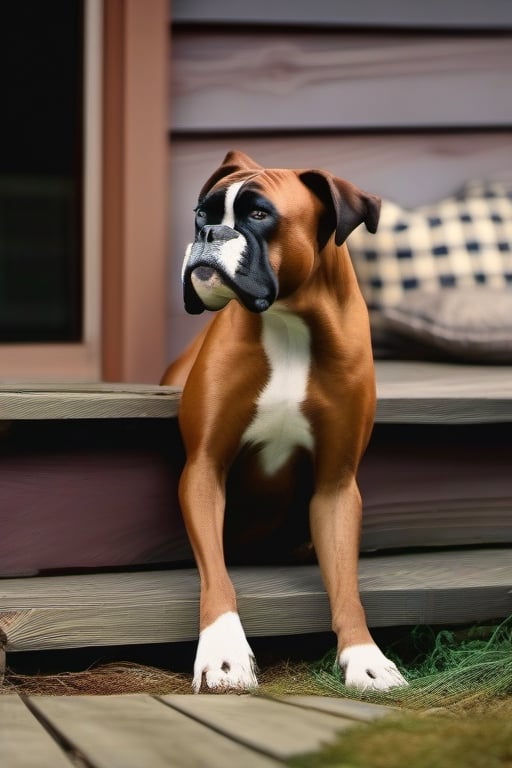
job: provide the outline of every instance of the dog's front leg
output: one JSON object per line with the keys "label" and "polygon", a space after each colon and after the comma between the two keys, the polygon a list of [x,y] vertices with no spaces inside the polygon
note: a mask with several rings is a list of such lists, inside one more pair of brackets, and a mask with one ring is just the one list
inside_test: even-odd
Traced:
{"label": "dog's front leg", "polygon": [[225,502],[225,479],[222,471],[206,457],[197,456],[188,460],[180,481],[180,501],[185,523],[194,553],[200,577],[201,590],[200,599],[200,634],[194,669],[193,689],[198,693],[203,683],[212,690],[247,689],[257,685],[254,656],[248,643],[238,615],[235,591],[225,565],[223,543],[223,529]]}
{"label": "dog's front leg", "polygon": [[383,690],[407,684],[393,662],[386,658],[374,642],[369,632],[359,594],[358,577],[358,565],[361,518],[361,498],[354,478],[339,487],[318,489],[311,502],[310,513],[311,534],[331,606],[332,625],[338,641],[337,662],[344,672],[346,685],[357,688]]}

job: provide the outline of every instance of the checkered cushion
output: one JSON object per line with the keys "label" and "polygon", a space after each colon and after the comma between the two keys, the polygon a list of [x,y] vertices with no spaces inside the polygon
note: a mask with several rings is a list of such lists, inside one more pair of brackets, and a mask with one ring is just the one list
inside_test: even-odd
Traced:
{"label": "checkered cushion", "polygon": [[387,200],[383,201],[379,226],[376,236],[359,227],[348,238],[348,245],[362,291],[371,310],[394,306],[409,292],[416,289],[432,291],[447,287],[467,287],[485,285],[493,288],[512,287],[512,185],[498,182],[482,182],[474,181],[467,184],[459,194],[436,203],[409,210]]}

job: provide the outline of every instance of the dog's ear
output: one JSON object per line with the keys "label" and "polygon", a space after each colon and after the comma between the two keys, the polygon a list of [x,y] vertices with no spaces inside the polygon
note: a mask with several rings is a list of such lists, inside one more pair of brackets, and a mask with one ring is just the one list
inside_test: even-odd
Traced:
{"label": "dog's ear", "polygon": [[226,155],[222,163],[219,167],[210,177],[203,186],[198,196],[200,201],[216,183],[224,177],[241,170],[261,170],[262,166],[259,165],[243,152],[236,150],[231,150]]}
{"label": "dog's ear", "polygon": [[323,203],[325,207],[325,214],[320,221],[318,239],[320,248],[324,247],[331,235],[335,231],[335,242],[338,246],[342,244],[348,236],[359,224],[364,223],[370,232],[376,233],[380,210],[380,198],[376,196],[365,193],[354,185],[325,171],[315,170],[299,172],[299,178]]}

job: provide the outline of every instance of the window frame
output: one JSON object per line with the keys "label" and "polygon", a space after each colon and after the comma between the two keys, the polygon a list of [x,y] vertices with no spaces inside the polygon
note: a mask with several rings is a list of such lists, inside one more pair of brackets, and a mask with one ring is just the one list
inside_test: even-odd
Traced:
{"label": "window frame", "polygon": [[81,342],[23,343],[0,343],[0,377],[4,382],[32,380],[36,381],[67,380],[98,381],[101,377],[101,260],[102,138],[102,66],[103,0],[84,0],[84,27],[83,180],[82,228],[83,248],[83,330]]}

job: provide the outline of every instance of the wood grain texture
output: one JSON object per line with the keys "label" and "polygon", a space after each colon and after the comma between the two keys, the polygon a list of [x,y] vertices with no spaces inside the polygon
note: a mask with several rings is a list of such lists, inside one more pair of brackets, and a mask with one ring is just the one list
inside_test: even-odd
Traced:
{"label": "wood grain texture", "polygon": [[353,721],[322,712],[291,707],[279,702],[246,695],[240,696],[183,696],[169,695],[160,698],[169,705],[211,727],[230,738],[235,738],[249,747],[259,748],[269,755],[278,759],[285,759],[294,755],[319,749],[334,739],[344,729],[353,725]]}
{"label": "wood grain texture", "polygon": [[32,700],[33,705],[52,726],[76,747],[95,768],[139,768],[146,766],[153,768],[191,768],[202,765],[217,767],[250,765],[256,768],[272,766],[273,762],[202,726],[190,718],[148,696],[142,695],[126,696],[64,697],[40,697]]}
{"label": "wood grain texture", "polygon": [[0,386],[0,419],[6,420],[25,419],[23,420],[136,418],[170,418],[176,416],[179,402],[179,391],[172,387],[163,387],[146,385],[116,384],[5,384]]}
{"label": "wood grain texture", "polygon": [[[84,430],[67,430],[68,445],[62,444],[53,450],[43,448],[39,437],[39,454],[33,448],[40,422],[28,432],[26,454],[19,455],[19,442],[10,455],[5,455],[5,442],[0,443],[4,452],[0,467],[0,578],[49,571],[75,570],[82,568],[116,568],[159,562],[192,562],[192,556],[177,499],[177,487],[181,464],[179,456],[154,444],[160,437],[147,430],[134,435],[140,440],[141,450],[133,443],[133,420],[124,434],[125,446],[90,446],[84,450]],[[47,430],[56,432],[61,422],[51,422]],[[111,436],[117,424],[108,420]],[[173,437],[169,428],[169,443]]]}
{"label": "wood grain texture", "polygon": [[[416,421],[465,422],[512,421],[512,367],[506,367],[386,361],[376,361],[379,406],[377,421]],[[0,419],[113,418],[169,418],[177,415],[180,392],[172,387],[138,387],[121,386],[117,389],[99,385],[96,389],[92,386],[40,388],[33,386],[14,388],[3,386],[0,390]]]}
{"label": "wood grain texture", "polygon": [[432,0],[428,4],[418,3],[404,3],[399,0],[389,0],[384,4],[375,0],[346,0],[342,3],[331,0],[319,0],[313,4],[308,0],[297,0],[293,3],[277,3],[273,0],[260,0],[257,4],[241,3],[237,0],[225,0],[221,3],[213,3],[209,0],[173,0],[171,9],[173,22],[189,23],[246,24],[283,25],[289,28],[298,25],[316,26],[325,25],[335,26],[390,27],[455,29],[482,28],[503,30],[512,26],[510,8],[506,2],[492,0],[484,5],[477,3],[469,3],[465,0],[450,0],[449,4],[441,0]]}
{"label": "wood grain texture", "polygon": [[363,500],[363,525],[361,541],[361,551],[381,551],[389,549],[495,544],[512,545],[512,476],[510,470],[512,455],[509,424],[414,424],[377,423],[359,469],[358,480]]}
{"label": "wood grain texture", "polygon": [[[0,625],[8,639],[7,651],[139,643],[172,642],[197,638],[199,586],[196,569],[169,571],[0,580]],[[424,623],[461,623],[507,617],[512,611],[512,548],[430,552],[363,557],[360,562],[360,590],[370,626],[391,626]],[[330,631],[330,618],[328,602],[317,565],[292,567],[232,568],[231,573],[237,592],[241,617],[248,636],[265,636]]]}
{"label": "wood grain texture", "polygon": [[377,405],[377,422],[410,423],[471,423],[512,422],[512,366],[486,366],[423,362],[376,361],[378,407]]}
{"label": "wood grain texture", "polygon": [[368,35],[353,33],[298,33],[290,30],[285,34],[249,31],[225,33],[213,30],[205,34],[177,29],[175,33],[172,52],[172,72],[171,127],[174,131],[203,134],[210,132],[276,130],[447,127],[509,126],[512,121],[512,103],[502,96],[508,92],[512,71],[512,37],[478,36],[465,37],[426,35],[409,36],[388,34]]}
{"label": "wood grain texture", "polygon": [[66,768],[72,765],[90,768],[157,768],[171,766],[178,768],[197,768],[202,765],[217,768],[270,768],[282,765],[281,758],[317,749],[347,727],[391,714],[394,709],[347,700],[328,699],[323,697],[282,697],[278,700],[246,695],[236,696],[189,695],[152,697],[145,695],[81,696],[30,696],[24,702],[15,694],[0,695],[0,757],[2,768]]}
{"label": "wood grain texture", "polygon": [[360,701],[353,701],[348,699],[303,695],[293,695],[279,698],[287,703],[310,710],[325,712],[350,720],[357,722],[371,722],[387,716],[394,711],[392,708]]}
{"label": "wood grain texture", "polygon": [[14,695],[0,695],[0,765],[4,768],[71,768],[74,764],[65,754],[20,698]]}

